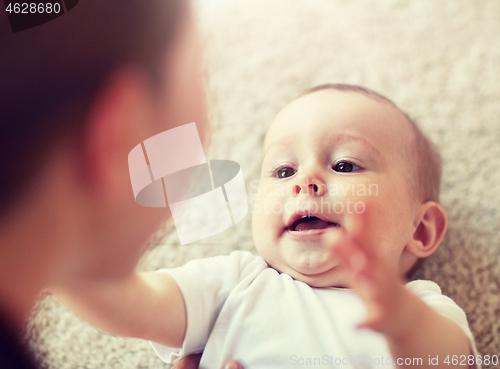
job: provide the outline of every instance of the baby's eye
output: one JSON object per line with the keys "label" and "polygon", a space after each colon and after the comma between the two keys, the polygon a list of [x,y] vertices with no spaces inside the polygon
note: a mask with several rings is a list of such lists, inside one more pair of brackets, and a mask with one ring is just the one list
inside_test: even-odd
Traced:
{"label": "baby's eye", "polygon": [[344,161],[340,161],[333,166],[333,170],[337,172],[353,172],[362,169],[361,167],[350,162]]}
{"label": "baby's eye", "polygon": [[295,174],[296,172],[296,170],[291,167],[281,167],[283,168],[279,168],[275,173],[277,174],[275,174],[277,178],[286,178],[291,176]]}

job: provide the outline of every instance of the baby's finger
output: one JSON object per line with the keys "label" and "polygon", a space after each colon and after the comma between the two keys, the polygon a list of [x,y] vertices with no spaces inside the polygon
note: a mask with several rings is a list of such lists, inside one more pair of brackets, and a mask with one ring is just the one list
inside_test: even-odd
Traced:
{"label": "baby's finger", "polygon": [[332,227],[334,228],[330,228],[326,229],[322,239],[323,246],[333,248],[341,246],[345,241],[347,236],[346,231],[343,229],[339,227]]}
{"label": "baby's finger", "polygon": [[371,261],[375,261],[379,258],[377,250],[379,249],[377,244],[374,244],[374,240],[368,238],[370,225],[368,221],[368,215],[369,209],[365,208],[364,212],[351,217],[346,222],[345,226],[347,231],[346,233],[353,243],[357,245],[359,249],[361,249],[364,255]]}
{"label": "baby's finger", "polygon": [[345,232],[339,232],[335,230],[326,233],[324,240],[325,246],[332,249],[344,264],[354,271],[358,272],[362,270],[366,267],[367,259],[362,249],[353,241],[352,237],[348,236]]}

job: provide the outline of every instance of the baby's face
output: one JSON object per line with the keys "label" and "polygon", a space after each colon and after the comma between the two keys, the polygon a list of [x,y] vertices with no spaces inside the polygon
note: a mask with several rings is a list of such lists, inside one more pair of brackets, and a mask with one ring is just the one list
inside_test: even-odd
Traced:
{"label": "baby's face", "polygon": [[327,232],[343,237],[354,232],[357,224],[363,224],[361,239],[371,247],[378,249],[381,256],[398,267],[402,274],[407,269],[408,257],[405,247],[414,233],[414,217],[417,205],[410,193],[411,170],[409,166],[408,150],[413,133],[403,114],[390,105],[358,93],[322,90],[298,98],[285,107],[274,120],[266,135],[259,191],[253,211],[253,234],[257,250],[270,266],[312,286],[350,286],[347,275],[335,254],[324,241]]}

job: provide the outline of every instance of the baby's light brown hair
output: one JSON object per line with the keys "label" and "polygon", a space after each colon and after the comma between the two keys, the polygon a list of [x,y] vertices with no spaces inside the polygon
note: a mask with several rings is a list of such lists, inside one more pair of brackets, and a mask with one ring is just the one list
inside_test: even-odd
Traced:
{"label": "baby's light brown hair", "polygon": [[409,123],[414,135],[411,146],[408,150],[407,155],[412,167],[410,190],[417,198],[420,203],[431,201],[439,202],[439,196],[442,165],[442,160],[438,149],[420,129],[413,119],[412,119],[393,102],[384,96],[376,92],[361,86],[342,84],[324,84],[305,90],[299,97],[318,91],[330,89],[345,92],[350,92],[359,93],[383,103],[389,104],[402,113]]}

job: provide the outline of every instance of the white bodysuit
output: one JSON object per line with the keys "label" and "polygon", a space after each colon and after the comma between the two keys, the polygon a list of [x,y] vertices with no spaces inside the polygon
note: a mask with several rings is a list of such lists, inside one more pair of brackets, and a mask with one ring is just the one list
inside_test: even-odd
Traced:
{"label": "white bodysuit", "polygon": [[[248,252],[236,251],[229,255],[191,261],[182,267],[158,271],[169,273],[177,283],[182,293],[187,308],[187,330],[182,349],[173,349],[152,342],[153,348],[164,361],[169,362],[179,356],[203,352],[200,368],[220,369],[226,359],[236,359],[246,368],[252,369],[301,368],[386,368],[395,367],[384,336],[368,329],[357,329],[356,325],[364,320],[366,312],[364,303],[353,290],[337,288],[314,288],[287,275],[269,267],[263,259]],[[406,287],[419,296],[423,301],[440,314],[447,316],[457,323],[470,339],[472,348],[475,352],[474,341],[464,312],[449,298],[441,294],[440,288],[433,282],[420,280],[408,283]],[[445,358],[439,358],[440,365]]]}

